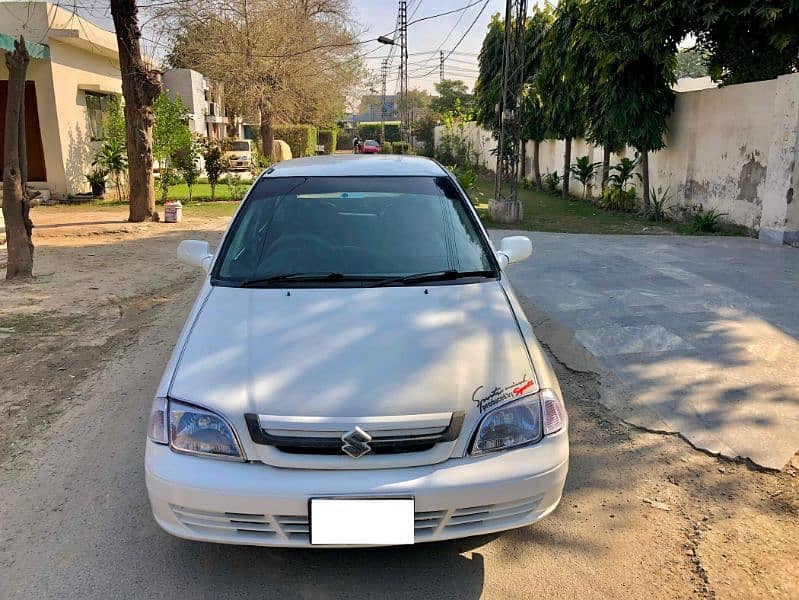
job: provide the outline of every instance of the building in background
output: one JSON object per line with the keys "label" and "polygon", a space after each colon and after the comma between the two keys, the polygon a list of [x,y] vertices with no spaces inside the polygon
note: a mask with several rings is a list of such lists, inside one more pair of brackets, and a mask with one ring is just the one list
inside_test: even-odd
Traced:
{"label": "building in background", "polygon": [[[359,107],[359,112],[353,116],[353,121],[358,122],[380,122],[382,117],[387,121],[394,121],[399,119],[395,104],[395,99],[393,95],[389,95],[385,96],[385,104],[383,104],[383,95],[367,95],[362,97]],[[384,116],[381,108],[385,111]]]}
{"label": "building in background", "polygon": [[[93,157],[103,140],[102,122],[110,97],[121,95],[121,79],[115,34],[99,27],[67,10],[46,2],[3,2],[0,12],[0,48],[13,50],[13,41],[23,34],[32,57],[28,66],[25,97],[28,167],[30,187],[42,191],[43,196],[63,197],[87,191],[89,187],[85,177],[90,170]],[[0,117],[4,117],[7,98],[8,74],[4,61],[0,61]],[[0,162],[2,162],[2,139],[0,135]]]}
{"label": "building in background", "polygon": [[226,112],[224,105],[224,96],[221,84],[215,84],[202,74],[192,69],[179,68],[166,70],[162,76],[162,81],[166,94],[173,99],[179,97],[189,113],[189,128],[193,133],[213,139],[223,139],[229,137],[239,137],[239,124],[237,119]]}

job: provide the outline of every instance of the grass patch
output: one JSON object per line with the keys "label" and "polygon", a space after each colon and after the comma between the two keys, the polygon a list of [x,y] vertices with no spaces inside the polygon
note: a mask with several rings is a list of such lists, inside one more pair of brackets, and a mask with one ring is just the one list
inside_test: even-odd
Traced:
{"label": "grass patch", "polygon": [[[493,222],[488,213],[488,199],[494,196],[494,182],[492,178],[481,177],[474,188],[478,194],[472,193],[473,199],[481,198],[481,203],[476,206],[486,227],[501,229],[516,229],[549,232],[602,234],[667,234],[702,235],[692,231],[691,225],[686,223],[668,222],[655,223],[644,218],[638,214],[604,210],[588,201],[574,198],[568,199],[537,190],[519,189],[518,193],[523,205],[523,220],[519,223],[508,225]],[[751,235],[746,228],[724,224],[716,235]]]}

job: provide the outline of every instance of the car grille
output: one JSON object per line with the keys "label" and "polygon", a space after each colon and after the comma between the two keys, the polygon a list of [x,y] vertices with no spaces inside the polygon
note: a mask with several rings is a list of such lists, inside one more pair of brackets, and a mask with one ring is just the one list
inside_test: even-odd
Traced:
{"label": "car grille", "polygon": [[[252,440],[257,444],[271,446],[282,452],[293,454],[326,455],[343,456],[342,438],[352,426],[348,423],[345,428],[338,424],[326,425],[327,430],[315,429],[303,429],[301,425],[295,426],[291,429],[276,429],[263,424],[265,418],[255,414],[246,414],[245,417]],[[447,415],[449,419],[440,427],[409,428],[401,422],[402,417],[398,417],[391,425],[376,425],[385,429],[370,430],[369,453],[373,455],[424,452],[443,442],[451,442],[457,439],[463,424],[464,414],[461,410]],[[357,423],[359,419],[352,419]]]}
{"label": "car grille", "polygon": [[[229,513],[219,513],[197,510],[171,504],[172,511],[181,523],[195,532],[206,535],[220,534],[226,537],[234,536],[240,540],[265,543],[286,540],[300,544],[308,544],[310,540],[310,528],[308,515],[286,516],[275,516],[259,514]],[[461,535],[477,534],[484,530],[511,526],[534,513],[540,505],[543,495],[508,502],[460,508],[450,510],[420,511],[415,513],[415,541],[420,542],[453,533]]]}

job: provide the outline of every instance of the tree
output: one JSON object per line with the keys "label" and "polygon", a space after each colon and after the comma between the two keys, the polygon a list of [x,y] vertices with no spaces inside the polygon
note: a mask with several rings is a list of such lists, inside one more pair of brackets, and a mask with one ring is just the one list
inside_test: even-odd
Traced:
{"label": "tree", "polygon": [[7,102],[5,118],[3,182],[3,198],[2,211],[5,222],[8,253],[6,279],[32,277],[34,247],[32,241],[32,223],[29,217],[30,203],[26,193],[27,175],[27,158],[26,154],[24,104],[26,74],[30,58],[23,36],[14,41],[14,51],[5,53],[5,61],[8,72]]}
{"label": "tree", "polygon": [[497,109],[500,101],[502,61],[504,32],[504,24],[499,14],[494,14],[490,23],[478,57],[479,74],[474,87],[475,95],[475,115],[477,124],[491,132],[494,138],[498,140],[500,124]]}
{"label": "tree", "polygon": [[96,170],[105,174],[111,175],[116,188],[118,200],[123,200],[124,196],[122,190],[122,177],[128,169],[128,162],[124,140],[117,138],[112,138],[105,141],[94,157],[92,165],[96,167]]}
{"label": "tree", "polygon": [[680,49],[677,54],[676,61],[675,77],[678,79],[683,78],[696,78],[708,76],[709,72],[707,64],[708,57],[707,53],[694,46],[694,47]]}
{"label": "tree", "polygon": [[159,174],[162,199],[166,200],[169,187],[173,180],[172,173],[174,165],[174,158],[178,152],[188,149],[192,144],[192,135],[187,125],[188,112],[179,97],[173,100],[163,93],[156,100],[153,106],[154,123],[153,132],[153,155],[159,164]]}
{"label": "tree", "polygon": [[523,149],[529,139],[534,142],[532,165],[536,189],[543,190],[540,169],[540,143],[546,139],[549,134],[549,125],[547,113],[539,86],[540,82],[535,75],[541,70],[542,58],[542,52],[545,36],[552,25],[553,15],[551,7],[547,4],[543,6],[537,5],[528,21],[526,35],[526,74],[528,81],[525,87],[522,108],[522,131]]}
{"label": "tree", "polygon": [[221,0],[213,3],[181,3],[179,12],[172,6],[163,9],[161,16],[170,26],[175,44],[168,57],[170,63],[193,67],[225,87],[226,106],[241,115],[257,115],[260,121],[260,133],[263,155],[273,159],[274,123],[327,122],[335,120],[343,110],[346,97],[360,76],[362,68],[350,22],[346,0]]}
{"label": "tree", "polygon": [[202,141],[200,149],[204,162],[204,166],[211,189],[211,201],[215,201],[215,190],[221,176],[225,171],[227,166],[227,162],[224,157],[223,141],[211,139],[207,139]]}
{"label": "tree", "polygon": [[707,64],[711,77],[725,85],[776,78],[781,75],[797,71],[799,67],[799,4],[796,0],[705,0],[699,3],[702,9],[702,25],[699,29],[697,48],[707,55]]}
{"label": "tree", "polygon": [[534,78],[535,84],[540,92],[550,135],[565,142],[564,161],[562,184],[562,194],[564,198],[568,196],[569,189],[572,139],[585,135],[586,83],[575,70],[563,68],[574,54],[574,45],[573,32],[581,18],[582,0],[562,0],[555,9],[553,25],[548,28],[542,39],[540,70]]}
{"label": "tree", "polygon": [[127,151],[129,166],[129,221],[134,222],[157,219],[158,215],[155,211],[155,196],[153,176],[152,133],[154,120],[152,107],[161,90],[158,72],[147,65],[141,55],[140,42],[141,34],[137,20],[138,8],[135,0],[109,0],[116,33],[122,79],[122,89],[125,102],[125,111]]}
{"label": "tree", "polygon": [[474,98],[469,94],[467,85],[463,81],[458,80],[445,79],[435,84],[435,88],[438,96],[432,98],[430,105],[430,109],[440,114],[453,110],[455,100],[458,99],[464,108],[469,109]]}

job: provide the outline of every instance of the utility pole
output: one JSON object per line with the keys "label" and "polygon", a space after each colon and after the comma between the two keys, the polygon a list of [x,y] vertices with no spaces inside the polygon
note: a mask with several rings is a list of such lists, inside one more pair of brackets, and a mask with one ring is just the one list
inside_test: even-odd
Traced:
{"label": "utility pole", "polygon": [[407,0],[399,0],[399,26],[400,48],[400,97],[401,107],[400,116],[401,126],[400,124],[401,138],[404,141],[409,141],[409,128],[408,115],[409,113],[407,104],[408,94],[408,63],[407,24]]}
{"label": "utility pole", "polygon": [[382,144],[385,140],[385,129],[386,95],[386,90],[388,70],[388,58],[382,60],[381,69],[381,90],[382,94],[381,111],[381,136],[380,143]]}
{"label": "utility pole", "polygon": [[444,51],[440,49],[440,82],[444,82],[443,81],[445,77],[444,68],[444,62],[445,60],[444,55]]}
{"label": "utility pole", "polygon": [[[527,0],[506,0],[502,65],[501,96],[497,109],[500,122],[500,130],[498,144],[494,200],[489,201],[489,210],[492,220],[504,223],[513,223],[522,220],[522,208],[518,196],[518,185],[519,163],[521,151],[521,115],[522,97],[525,78],[525,30],[527,11]],[[507,193],[503,189],[503,183],[507,188]]]}

